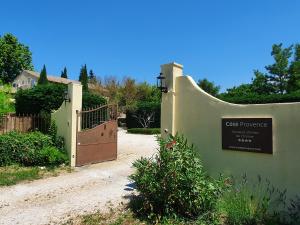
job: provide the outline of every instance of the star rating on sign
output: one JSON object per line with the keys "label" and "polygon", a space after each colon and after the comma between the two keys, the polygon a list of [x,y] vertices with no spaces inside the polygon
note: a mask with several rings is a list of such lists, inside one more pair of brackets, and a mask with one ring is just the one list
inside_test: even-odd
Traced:
{"label": "star rating on sign", "polygon": [[239,138],[238,141],[238,142],[242,142],[251,143],[253,141],[250,139],[243,139]]}

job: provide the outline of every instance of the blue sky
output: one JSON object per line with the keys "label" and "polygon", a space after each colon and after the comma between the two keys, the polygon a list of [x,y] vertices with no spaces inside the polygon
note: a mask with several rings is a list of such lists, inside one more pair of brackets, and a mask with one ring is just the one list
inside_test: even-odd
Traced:
{"label": "blue sky", "polygon": [[151,83],[155,83],[155,76],[159,73],[161,64],[175,61],[184,65],[184,73],[190,75],[196,80],[205,77],[220,85],[224,89],[243,83],[250,82],[254,69],[264,70],[265,65],[272,63],[272,58],[270,54],[272,44],[282,42],[286,46],[300,41],[300,0],[253,0],[249,1],[233,0],[210,0],[205,1],[195,0],[180,1],[176,0],[143,0],[114,0],[108,1],[92,0],[78,1],[74,0],[22,1],[14,1],[5,1],[1,3],[0,26],[0,35],[10,32],[17,36],[19,40],[29,46],[33,54],[33,62],[36,70],[40,71],[42,65],[46,63],[48,74],[59,74],[63,67],[67,66],[70,78],[77,79],[81,65],[87,64],[88,69],[93,69],[96,74],[100,76],[114,75],[120,78],[127,75],[134,77],[139,82],[146,80]]}

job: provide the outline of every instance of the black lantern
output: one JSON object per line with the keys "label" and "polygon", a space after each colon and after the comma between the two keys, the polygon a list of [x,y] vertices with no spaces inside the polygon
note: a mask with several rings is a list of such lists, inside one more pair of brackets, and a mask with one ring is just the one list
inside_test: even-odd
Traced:
{"label": "black lantern", "polygon": [[67,102],[71,102],[71,100],[68,94],[68,90],[65,90],[64,93],[64,98],[65,104]]}
{"label": "black lantern", "polygon": [[161,92],[166,93],[168,92],[168,89],[166,85],[166,77],[163,76],[163,73],[159,73],[161,74],[157,77],[157,88],[161,90]]}

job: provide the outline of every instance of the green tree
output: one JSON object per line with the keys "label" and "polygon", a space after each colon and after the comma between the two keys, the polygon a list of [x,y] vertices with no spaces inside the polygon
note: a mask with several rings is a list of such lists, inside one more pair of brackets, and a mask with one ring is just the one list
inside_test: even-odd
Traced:
{"label": "green tree", "polygon": [[265,67],[266,69],[269,73],[267,76],[270,84],[274,87],[274,92],[282,94],[286,93],[289,76],[289,58],[291,57],[292,53],[292,46],[287,47],[289,48],[284,48],[282,47],[282,43],[278,44],[273,44],[272,49],[271,55],[274,57],[275,63],[271,65],[269,65]]}
{"label": "green tree", "polygon": [[33,70],[32,59],[32,54],[27,46],[19,42],[17,38],[11,34],[5,34],[2,38],[0,35],[0,79],[5,83],[9,83],[13,81],[22,71],[23,70]]}
{"label": "green tree", "polygon": [[270,94],[274,92],[274,88],[273,85],[268,82],[268,78],[267,75],[262,73],[257,70],[254,70],[254,74],[255,76],[252,80],[252,85],[251,83],[250,89],[252,89],[253,93],[255,93],[261,95],[266,95]]}
{"label": "green tree", "polygon": [[89,78],[88,76],[89,82],[89,83],[96,84],[97,84],[97,80],[95,75],[92,69],[91,71],[90,69],[89,74]]}
{"label": "green tree", "polygon": [[[251,84],[243,84],[239,86],[228,89],[226,93],[222,93],[219,97],[247,97],[252,98],[259,95],[282,94],[297,92],[300,92],[300,45],[290,46],[287,48],[283,48],[282,44],[273,44],[271,54],[273,57],[275,62],[271,65],[265,67],[268,73],[263,73],[257,70],[254,70],[254,77]],[[294,55],[293,60],[289,60],[293,54]]]}
{"label": "green tree", "polygon": [[81,67],[79,78],[80,83],[81,82],[83,89],[84,92],[88,92],[88,76],[86,64],[85,65]]}
{"label": "green tree", "polygon": [[160,104],[161,100],[162,94],[160,90],[155,86],[157,85],[152,85],[151,88],[152,90],[151,95],[149,101],[154,102],[159,102]]}
{"label": "green tree", "polygon": [[204,79],[200,79],[198,82],[198,86],[204,90],[206,92],[212,95],[213,96],[217,96],[219,92],[220,88],[220,86],[216,86],[214,83],[209,81],[205,78]]}
{"label": "green tree", "polygon": [[289,70],[290,76],[288,83],[287,91],[290,93],[297,91],[300,91],[300,44],[296,44],[294,48],[294,60],[291,62]]}
{"label": "green tree", "polygon": [[41,85],[48,84],[47,74],[46,67],[45,65],[44,65],[41,71],[40,76],[38,80],[38,85]]}
{"label": "green tree", "polygon": [[89,92],[84,92],[82,96],[82,108],[84,109],[93,108],[100,105],[104,105],[107,104],[107,101],[103,96]]}
{"label": "green tree", "polygon": [[161,97],[161,93],[159,89],[155,86],[151,85],[146,82],[141,82],[143,83],[139,83],[136,88],[137,89],[136,94],[136,98],[138,101],[147,102],[160,102]]}
{"label": "green tree", "polygon": [[66,78],[67,80],[68,76],[67,73],[67,69],[65,66],[62,72],[61,70],[61,78]]}
{"label": "green tree", "polygon": [[104,86],[108,91],[108,95],[110,102],[114,103],[118,103],[119,102],[120,94],[120,86],[118,80],[115,76],[106,76],[104,79]]}
{"label": "green tree", "polygon": [[242,84],[238,86],[234,86],[233,88],[226,89],[228,90],[226,92],[221,94],[221,96],[228,97],[232,97],[243,96],[248,95],[253,93],[252,86],[251,84]]}
{"label": "green tree", "polygon": [[135,105],[137,101],[137,89],[136,85],[135,80],[129,77],[125,77],[123,80],[122,86],[120,90],[121,97],[120,100],[119,104],[122,108],[123,105],[126,109],[127,108]]}

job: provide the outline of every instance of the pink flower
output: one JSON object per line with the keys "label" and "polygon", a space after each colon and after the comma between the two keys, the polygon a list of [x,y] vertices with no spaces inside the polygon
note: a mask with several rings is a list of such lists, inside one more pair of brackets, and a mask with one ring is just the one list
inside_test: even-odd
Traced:
{"label": "pink flower", "polygon": [[166,147],[167,149],[171,149],[176,143],[176,140],[171,141],[173,142],[167,143]]}

